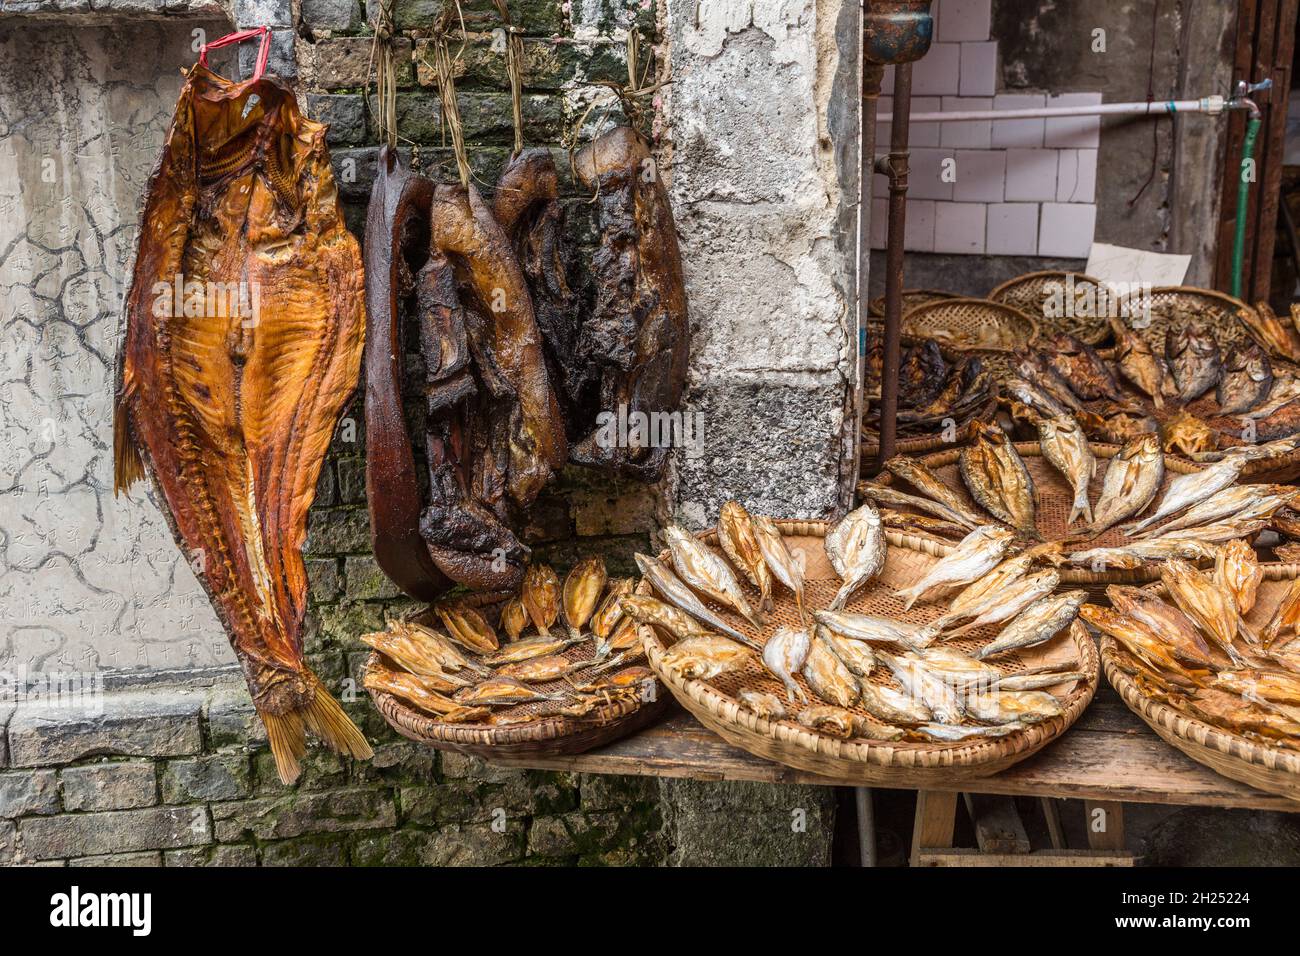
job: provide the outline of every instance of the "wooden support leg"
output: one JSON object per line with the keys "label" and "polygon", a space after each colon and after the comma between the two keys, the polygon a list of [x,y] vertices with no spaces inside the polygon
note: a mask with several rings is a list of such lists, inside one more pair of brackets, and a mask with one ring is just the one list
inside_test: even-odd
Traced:
{"label": "wooden support leg", "polygon": [[1041,797],[1040,801],[1053,850],[1066,849],[1066,843],[1058,809],[1055,798],[1049,797]]}
{"label": "wooden support leg", "polygon": [[1090,848],[1097,850],[1106,850],[1121,851],[1125,849],[1124,819],[1122,803],[1102,801],[1085,801],[1085,822]]}
{"label": "wooden support leg", "polygon": [[924,849],[951,848],[954,834],[957,805],[959,794],[951,792],[918,791],[911,851],[911,865],[918,865],[920,851]]}

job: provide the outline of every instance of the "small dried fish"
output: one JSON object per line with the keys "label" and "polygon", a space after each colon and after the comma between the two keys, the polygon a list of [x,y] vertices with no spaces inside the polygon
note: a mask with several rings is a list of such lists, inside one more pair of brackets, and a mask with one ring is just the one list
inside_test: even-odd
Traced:
{"label": "small dried fish", "polygon": [[1023,729],[1023,725],[1012,723],[991,726],[959,725],[940,723],[927,723],[916,728],[917,733],[931,739],[946,742],[955,742],[977,737],[998,737],[1005,736],[1017,730]]}
{"label": "small dried fish", "polygon": [[1181,560],[1169,560],[1160,569],[1160,578],[1174,604],[1199,626],[1206,636],[1235,662],[1241,662],[1242,656],[1233,644],[1244,624],[1232,598],[1217,588],[1211,580],[1191,565]]}
{"label": "small dried fish", "polygon": [[760,645],[730,625],[714,612],[704,605],[697,595],[660,562],[649,556],[637,553],[635,559],[643,575],[666,601],[717,631],[759,649]]}
{"label": "small dried fish", "polygon": [[1085,605],[1080,610],[1080,616],[1089,624],[1111,637],[1125,648],[1130,654],[1154,668],[1165,678],[1183,686],[1193,685],[1208,672],[1203,670],[1190,670],[1175,659],[1169,646],[1144,623],[1110,609],[1094,605]]}
{"label": "small dried fish", "polygon": [[974,522],[940,502],[899,491],[891,487],[879,485],[873,482],[864,482],[859,484],[859,490],[862,495],[880,503],[897,507],[909,508],[932,515],[942,520],[950,521],[969,529],[979,526],[980,522]]}
{"label": "small dried fish", "polygon": [[763,622],[759,615],[751,608],[734,573],[724,560],[688,531],[676,525],[668,525],[663,530],[663,537],[670,550],[674,568],[682,581],[702,595],[734,610],[756,627],[761,627]]}
{"label": "small dried fish", "polygon": [[1157,435],[1143,435],[1123,446],[1110,461],[1104,477],[1102,490],[1094,510],[1095,519],[1082,534],[1095,536],[1116,524],[1143,511],[1156,496],[1164,477],[1164,458]]}
{"label": "small dried fish", "polygon": [[1204,545],[1217,545],[1236,539],[1252,539],[1261,531],[1269,526],[1270,518],[1243,518],[1235,516],[1216,523],[1164,533],[1157,538],[1148,539],[1168,541],[1192,540]]}
{"label": "small dried fish", "polygon": [[729,639],[715,635],[688,638],[673,645],[661,656],[661,663],[667,668],[678,671],[686,679],[708,680],[720,675],[740,669],[756,656],[752,649]]}
{"label": "small dried fish", "polygon": [[563,584],[561,602],[565,621],[572,637],[581,637],[582,629],[589,623],[608,581],[604,559],[598,556],[583,559],[571,569]]}
{"label": "small dried fish", "polygon": [[1074,590],[1042,599],[1029,607],[1009,623],[995,640],[981,648],[974,655],[977,659],[984,660],[1010,651],[1038,645],[1051,639],[1074,620],[1087,596],[1084,590]]}
{"label": "small dried fish", "polygon": [[1088,441],[1079,424],[1073,417],[1065,416],[1041,420],[1038,425],[1040,446],[1046,459],[1066,477],[1074,492],[1074,498],[1067,524],[1071,524],[1081,517],[1090,523],[1094,520],[1088,494],[1089,486],[1096,472],[1097,464]]}
{"label": "small dried fish", "polygon": [[1036,560],[1043,559],[1056,561],[1062,549],[1061,542],[1037,544],[1013,557],[1004,559],[988,574],[969,585],[950,601],[950,612],[963,611],[1013,583],[1026,575]]}
{"label": "small dried fish", "polygon": [[635,580],[631,578],[616,578],[608,583],[605,596],[589,622],[591,630],[599,642],[607,640],[623,616],[623,611],[620,603],[623,598],[632,594],[635,587]]}
{"label": "small dried fish", "polygon": [[1183,324],[1170,326],[1166,335],[1165,358],[1171,369],[1177,388],[1179,400],[1185,404],[1198,397],[1217,384],[1222,374],[1222,365],[1218,344],[1212,333],[1205,329]]}
{"label": "small dried fish", "polygon": [[891,508],[880,508],[883,527],[907,531],[917,531],[941,537],[962,537],[969,531],[969,527],[954,522],[915,513],[898,511]]}
{"label": "small dried fish", "polygon": [[483,617],[471,606],[458,603],[439,605],[435,607],[436,612],[446,628],[448,635],[453,641],[470,650],[486,654],[498,649],[499,643],[496,633]]}
{"label": "small dried fish", "polygon": [[1040,416],[1047,417],[1059,417],[1069,414],[1072,408],[1059,401],[1048,392],[1029,380],[1019,376],[1010,376],[1002,381],[1003,390],[1016,401]]}
{"label": "small dried fish", "polygon": [[525,573],[522,587],[521,600],[526,611],[538,633],[544,636],[549,636],[549,629],[557,620],[560,609],[560,583],[553,569],[549,565],[533,563],[529,565]]}
{"label": "small dried fish", "polygon": [[1291,454],[1300,446],[1300,437],[1289,437],[1253,445],[1241,445],[1231,446],[1213,451],[1188,455],[1191,459],[1199,463],[1213,462],[1240,456],[1249,461],[1264,460]]}
{"label": "small dried fish", "polygon": [[1215,393],[1220,415],[1236,415],[1256,407],[1268,398],[1273,386],[1272,364],[1266,352],[1254,341],[1230,345],[1224,359],[1224,371]]}
{"label": "small dried fish", "polygon": [[769,720],[781,720],[787,716],[787,712],[781,701],[774,695],[769,693],[745,689],[738,692],[737,697],[742,706],[761,718]]}
{"label": "small dried fish", "polygon": [[364,668],[362,683],[367,690],[391,694],[427,713],[435,715],[442,715],[459,708],[457,702],[429,686],[416,675],[406,672],[394,670],[372,662]]}
{"label": "small dried fish", "polygon": [[1219,666],[1199,629],[1188,616],[1149,591],[1125,585],[1109,585],[1106,590],[1107,596],[1116,611],[1140,625],[1167,645],[1172,654],[1190,666],[1201,668],[1215,668]]}
{"label": "small dried fish", "polygon": [[454,696],[454,701],[467,706],[507,706],[534,701],[560,699],[565,695],[557,693],[545,693],[530,687],[521,681],[507,677],[496,677],[459,691]]}
{"label": "small dried fish", "polygon": [[1048,569],[1025,577],[987,596],[981,601],[959,612],[950,612],[930,625],[941,630],[957,619],[972,618],[969,622],[949,632],[943,639],[954,639],[980,627],[1001,622],[1010,619],[1037,601],[1053,592],[1059,586],[1060,576],[1057,571]]}
{"label": "small dried fish", "polygon": [[572,661],[560,655],[548,655],[507,664],[498,669],[499,677],[511,678],[527,683],[541,683],[553,681],[591,665],[594,661],[590,660]]}
{"label": "small dried fish", "polygon": [[1166,395],[1172,391],[1172,379],[1168,368],[1163,359],[1155,353],[1145,338],[1130,329],[1118,318],[1112,318],[1110,322],[1116,342],[1115,351],[1116,364],[1124,377],[1152,400],[1157,409],[1163,409]]}
{"label": "small dried fish", "polygon": [[518,596],[513,596],[505,602],[501,611],[500,622],[510,641],[515,641],[519,639],[528,624],[528,617],[521,600]]}
{"label": "small dried fish", "polygon": [[1033,674],[1014,674],[997,679],[990,685],[993,689],[1003,691],[1029,691],[1043,689],[1063,684],[1085,681],[1089,678],[1084,672],[1078,670]]}
{"label": "small dried fish", "polygon": [[926,465],[922,462],[910,457],[897,455],[885,462],[884,467],[894,475],[911,485],[923,495],[944,505],[953,512],[959,515],[972,527],[981,524],[984,520],[980,514],[973,509]]}
{"label": "small dried fish", "polygon": [[767,641],[763,648],[762,659],[766,668],[784,684],[788,700],[806,702],[808,697],[793,677],[803,667],[812,643],[812,635],[805,629],[779,628]]}
{"label": "small dried fish", "polygon": [[887,547],[882,523],[879,514],[871,503],[867,502],[848,514],[826,535],[824,545],[828,558],[844,582],[828,607],[832,610],[842,609],[852,593],[880,572],[884,565]]}
{"label": "small dried fish", "polygon": [[841,708],[827,705],[806,708],[797,715],[797,722],[809,728],[842,739],[851,739],[855,734],[858,722],[852,713]]}
{"label": "small dried fish", "polygon": [[863,641],[847,638],[835,633],[823,625],[818,625],[816,638],[825,642],[828,647],[845,665],[854,675],[863,678],[868,677],[876,665],[876,658],[869,644]]}
{"label": "small dried fish", "polygon": [[959,469],[963,480],[974,499],[992,515],[1027,536],[1038,537],[1035,522],[1034,484],[1026,466],[1003,430],[996,423],[986,424],[974,420],[971,426],[972,441],[959,453]]}
{"label": "small dried fish", "polygon": [[842,611],[817,610],[812,613],[816,621],[832,632],[850,639],[890,645],[912,650],[927,646],[932,643],[937,633],[934,629],[907,622]]}
{"label": "small dried fish", "polygon": [[[1285,407],[1292,405],[1300,395],[1300,377],[1275,373],[1274,383],[1267,399],[1255,407],[1244,413],[1244,418],[1257,421],[1269,418]],[[1277,440],[1283,440],[1280,436]]]}
{"label": "small dried fish", "polygon": [[710,632],[707,627],[688,613],[653,597],[633,594],[621,598],[621,607],[626,619],[636,623],[657,627],[674,640],[682,640],[692,637],[707,636]]}
{"label": "small dried fish", "polygon": [[1274,652],[1292,642],[1297,635],[1297,629],[1300,625],[1300,577],[1292,580],[1286,593],[1271,617],[1259,634],[1264,648]]}
{"label": "small dried fish", "polygon": [[907,694],[923,703],[935,719],[943,723],[951,723],[961,719],[962,711],[957,693],[943,680],[936,676],[919,662],[881,651],[877,655],[888,668]]}
{"label": "small dried fish", "polygon": [[1184,409],[1162,424],[1160,430],[1162,450],[1168,453],[1177,453],[1188,455],[1200,453],[1217,448],[1220,442],[1220,434],[1205,421],[1191,414]]}
{"label": "small dried fish", "polygon": [[553,655],[582,639],[573,637],[563,638],[544,637],[538,636],[508,643],[499,651],[484,658],[485,663],[494,667],[512,664],[536,658]]}
{"label": "small dried fish", "polygon": [[755,533],[765,562],[775,578],[795,595],[797,605],[802,615],[803,609],[804,579],[805,567],[801,555],[799,560],[792,556],[785,544],[783,536],[773,520],[766,515],[754,515],[753,520]]}
{"label": "small dried fish", "polygon": [[933,719],[930,710],[920,701],[908,694],[887,686],[876,685],[863,681],[859,701],[861,707],[877,720],[890,725],[912,726],[929,722]]}
{"label": "small dried fish", "polygon": [[1282,405],[1264,416],[1256,417],[1255,435],[1256,440],[1269,442],[1293,436],[1300,432],[1300,399],[1295,399]]}
{"label": "small dried fish", "polygon": [[1174,558],[1197,560],[1207,560],[1217,556],[1217,547],[1192,538],[1157,537],[1137,540],[1121,546],[1093,548],[1073,553],[1068,559],[1070,563],[1082,566],[1087,565],[1098,571],[1113,569],[1136,569],[1151,561],[1162,561]]}
{"label": "small dried fish", "polygon": [[1106,398],[1121,403],[1124,399],[1110,370],[1094,349],[1069,334],[1062,333],[1048,339],[1044,355],[1050,365],[1075,395],[1086,401]]}
{"label": "small dried fish", "polygon": [[910,609],[916,601],[940,589],[968,584],[981,578],[997,565],[1015,538],[1009,530],[990,526],[982,526],[965,537],[954,550],[934,564],[921,579],[911,586],[898,591],[898,595],[905,600],[905,609]]}
{"label": "small dried fish", "polygon": [[965,688],[973,684],[986,684],[1001,677],[1002,673],[996,666],[982,662],[967,654],[954,648],[938,646],[921,650],[914,655],[904,655],[904,657],[917,660],[923,666],[955,687]]}
{"label": "small dried fish", "polygon": [[1083,407],[1068,381],[1062,378],[1050,364],[1043,353],[1031,349],[1015,353],[1018,363],[1016,370],[1019,376],[1050,396],[1060,405],[1074,412],[1082,411]]}
{"label": "small dried fish", "polygon": [[403,669],[417,675],[434,677],[448,683],[460,679],[450,676],[467,669],[483,672],[483,667],[470,661],[446,638],[433,631],[426,635],[400,622],[392,622],[389,630],[361,635],[361,641],[384,654]]}
{"label": "small dried fish", "polygon": [[1297,496],[1297,489],[1289,486],[1266,484],[1249,484],[1245,485],[1230,485],[1192,506],[1182,515],[1169,522],[1160,528],[1134,535],[1140,537],[1162,536],[1174,531],[1206,525],[1227,517],[1239,517],[1249,519],[1260,517],[1269,517]]}
{"label": "small dried fish", "polygon": [[756,533],[753,520],[749,513],[739,502],[732,500],[724,503],[720,510],[717,532],[722,551],[732,563],[760,592],[760,610],[770,612],[774,606],[772,595],[772,574],[763,555]]}
{"label": "small dried fish", "polygon": [[1247,463],[1238,458],[1219,462],[1199,472],[1179,475],[1170,481],[1156,510],[1150,515],[1124,530],[1130,535],[1154,524],[1169,516],[1206,499],[1235,482]]}
{"label": "small dried fish", "polygon": [[583,693],[595,693],[614,689],[643,688],[647,686],[647,682],[653,683],[655,677],[653,671],[647,666],[632,666],[623,668],[611,674],[607,674],[585,684],[578,685],[575,689]]}
{"label": "small dried fish", "polygon": [[858,700],[860,689],[857,679],[844,663],[821,641],[813,641],[809,646],[801,672],[813,692],[824,701],[846,708],[851,706]]}
{"label": "small dried fish", "polygon": [[1023,725],[1036,723],[1062,715],[1064,711],[1060,701],[1052,695],[1043,691],[990,691],[985,693],[970,695],[963,702],[967,713],[975,719],[995,724],[1018,723]]}
{"label": "small dried fish", "polygon": [[1254,309],[1248,308],[1240,309],[1237,314],[1240,321],[1248,327],[1256,338],[1272,353],[1291,362],[1300,362],[1300,336],[1295,328],[1282,323],[1267,301],[1258,301]]}

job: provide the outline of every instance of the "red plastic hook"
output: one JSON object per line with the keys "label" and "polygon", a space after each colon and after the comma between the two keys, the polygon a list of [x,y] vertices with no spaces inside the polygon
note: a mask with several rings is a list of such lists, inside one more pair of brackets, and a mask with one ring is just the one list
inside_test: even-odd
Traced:
{"label": "red plastic hook", "polygon": [[269,57],[271,36],[271,32],[268,26],[263,26],[235,32],[203,45],[200,50],[198,64],[207,67],[207,52],[211,49],[216,49],[233,44],[237,44],[261,36],[261,43],[252,80],[260,79],[264,73]]}

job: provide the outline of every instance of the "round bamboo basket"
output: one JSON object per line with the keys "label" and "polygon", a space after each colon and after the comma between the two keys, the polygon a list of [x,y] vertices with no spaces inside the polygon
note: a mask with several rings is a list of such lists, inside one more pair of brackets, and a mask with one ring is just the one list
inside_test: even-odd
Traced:
{"label": "round bamboo basket", "polygon": [[[412,740],[440,749],[456,751],[486,759],[519,759],[538,754],[558,755],[579,753],[612,742],[653,722],[665,711],[668,699],[656,681],[649,678],[642,692],[633,699],[611,699],[583,717],[547,716],[521,723],[497,726],[479,723],[447,723],[390,694],[367,690],[380,714],[399,733]],[[494,592],[472,595],[462,600],[475,606],[495,626],[500,607],[508,595]],[[592,644],[585,642],[565,649],[563,655],[574,662],[591,656]],[[494,709],[494,713],[516,715],[536,712],[541,704],[536,702]],[[548,692],[569,689],[564,679],[531,685]],[[431,608],[415,618],[434,627],[441,627]],[[586,680],[590,669],[583,669],[569,676],[577,684]],[[370,660],[385,660],[379,652],[372,652]]]}
{"label": "round bamboo basket", "polygon": [[[906,314],[910,310],[935,301],[957,298],[961,297],[956,293],[930,289],[906,289],[902,291],[901,300],[902,314]],[[870,300],[868,304],[868,313],[871,318],[883,318],[885,314],[885,295],[880,295]]]}
{"label": "round bamboo basket", "polygon": [[[1129,708],[1151,727],[1162,739],[1191,758],[1225,776],[1264,791],[1300,801],[1300,751],[1277,746],[1221,729],[1143,694],[1134,680],[1117,666],[1115,659],[1116,643],[1104,634],[1101,640],[1101,656],[1107,678]],[[1250,624],[1261,625],[1269,619],[1288,589],[1291,581],[1300,574],[1300,564],[1272,564],[1263,566],[1265,579],[1259,589],[1256,606],[1246,618]]]}
{"label": "round bamboo basket", "polygon": [[[1045,541],[1064,541],[1083,524],[1070,525],[1067,520],[1072,509],[1073,491],[1063,475],[1049,463],[1036,442],[1018,442],[1013,445],[1024,461],[1035,487],[1036,528]],[[1062,584],[1085,588],[1098,593],[1108,584],[1136,584],[1147,583],[1159,577],[1159,562],[1149,562],[1136,569],[1094,570],[1066,565],[1059,568]],[[959,471],[960,448],[926,455],[920,459],[949,487],[979,512],[985,513],[969,494]],[[1120,446],[1096,443],[1090,444],[1099,465],[1088,490],[1090,502],[1095,506],[1103,484],[1106,464],[1119,450]],[[1116,528],[1111,528],[1093,540],[1065,545],[1063,553],[1123,545],[1129,540]],[[1173,475],[1195,473],[1204,467],[1170,455],[1165,455],[1165,479],[1151,507],[1155,508]],[[913,494],[905,482],[896,481],[887,470],[877,478],[878,483],[896,486]],[[916,531],[916,536],[931,540],[944,540]],[[990,514],[989,523],[998,523]]]}
{"label": "round bamboo basket", "polygon": [[[763,690],[786,700],[784,688],[755,657],[740,670],[706,681],[684,679],[662,664],[663,652],[672,644],[653,628],[642,627],[641,634],[651,667],[679,702],[707,727],[732,744],[763,757],[811,773],[872,784],[913,788],[994,774],[1032,755],[1065,731],[1087,707],[1096,688],[1100,663],[1091,638],[1077,639],[1069,628],[1045,644],[998,657],[999,666],[1012,673],[1040,664],[1076,660],[1086,679],[1049,688],[1063,702],[1063,715],[1001,737],[952,743],[875,741],[858,738],[843,740],[807,728],[791,719],[767,720],[742,707],[736,694],[743,689]],[[882,575],[855,593],[845,609],[923,623],[938,617],[947,606],[928,602],[905,612],[893,590],[916,581],[944,552],[934,541],[887,531],[889,547]],[[810,610],[827,606],[841,583],[824,553],[823,540],[831,525],[814,521],[778,521],[791,551],[802,551],[806,559],[805,602]],[[779,626],[799,627],[799,617],[792,596],[777,584],[774,611],[762,632],[730,612],[723,617],[743,632],[761,642]],[[949,644],[967,651],[986,644],[999,630],[989,625]],[[716,547],[716,531],[701,532],[704,542]],[[878,667],[871,678],[873,683],[890,683]],[[745,582],[747,597],[756,602],[758,593]],[[654,593],[644,579],[638,586],[639,593]],[[855,706],[854,714],[866,718],[866,712]]]}
{"label": "round bamboo basket", "polygon": [[[1100,280],[1086,275],[1049,270],[1028,273],[1014,278],[994,288],[986,297],[991,301],[1003,303],[1035,318],[1043,334],[1069,333],[1089,345],[1099,345],[1109,337],[1111,331],[1105,315],[1053,315],[1046,307],[1046,300],[1057,292],[1055,286],[1065,286],[1072,276],[1075,293],[1091,294],[1096,302],[1098,295],[1110,295],[1109,290]],[[1068,309],[1072,313],[1087,311],[1098,312],[1096,308],[1080,309]]]}
{"label": "round bamboo basket", "polygon": [[1039,326],[1034,318],[1008,305],[977,298],[956,298],[927,303],[905,313],[902,319],[902,334],[933,339],[948,348],[960,351],[1012,352],[1027,345],[1038,335]]}
{"label": "round bamboo basket", "polygon": [[[976,420],[991,421],[996,412],[998,402],[995,394],[987,403],[969,417],[955,429],[951,438],[946,437],[943,430],[930,434],[902,437],[898,438],[895,445],[897,454],[918,455],[965,443],[970,437],[972,422]],[[878,434],[864,426],[861,444],[861,456],[864,463],[875,460],[879,457],[879,447]]]}
{"label": "round bamboo basket", "polygon": [[[1241,311],[1254,311],[1244,301],[1218,291],[1186,286],[1155,287],[1148,293],[1134,292],[1119,301],[1119,314],[1132,328],[1143,336],[1159,354],[1163,354],[1166,333],[1171,326],[1191,322],[1207,326],[1213,330],[1221,347],[1253,337],[1239,316]],[[1150,322],[1146,324],[1148,308]]]}

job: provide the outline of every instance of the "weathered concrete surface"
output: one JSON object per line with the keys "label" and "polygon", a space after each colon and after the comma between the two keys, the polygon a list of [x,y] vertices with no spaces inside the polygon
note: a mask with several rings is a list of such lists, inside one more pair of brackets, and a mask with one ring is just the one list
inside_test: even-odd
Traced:
{"label": "weathered concrete surface", "polygon": [[823,787],[706,782],[666,779],[661,781],[661,795],[667,810],[663,838],[671,848],[669,863],[681,866],[829,866],[835,815],[834,791]]}
{"label": "weathered concrete surface", "polygon": [[1207,810],[1187,807],[1171,815],[1151,829],[1142,842],[1144,864],[1154,866],[1300,866],[1300,818],[1293,814],[1239,810]]}
{"label": "weathered concrete surface", "polygon": [[[687,408],[703,412],[703,453],[677,456],[675,512],[691,525],[711,524],[722,501],[734,496],[761,510],[789,516],[822,516],[837,507],[843,474],[841,436],[852,359],[848,350],[853,257],[843,241],[844,226],[857,189],[847,188],[837,163],[856,167],[856,150],[845,151],[842,97],[848,95],[836,40],[841,2],[752,0],[733,4],[667,3],[666,30],[673,83],[667,95],[667,129],[671,144],[671,192],[685,263],[693,333]],[[836,117],[839,152],[827,126],[828,116]]]}

